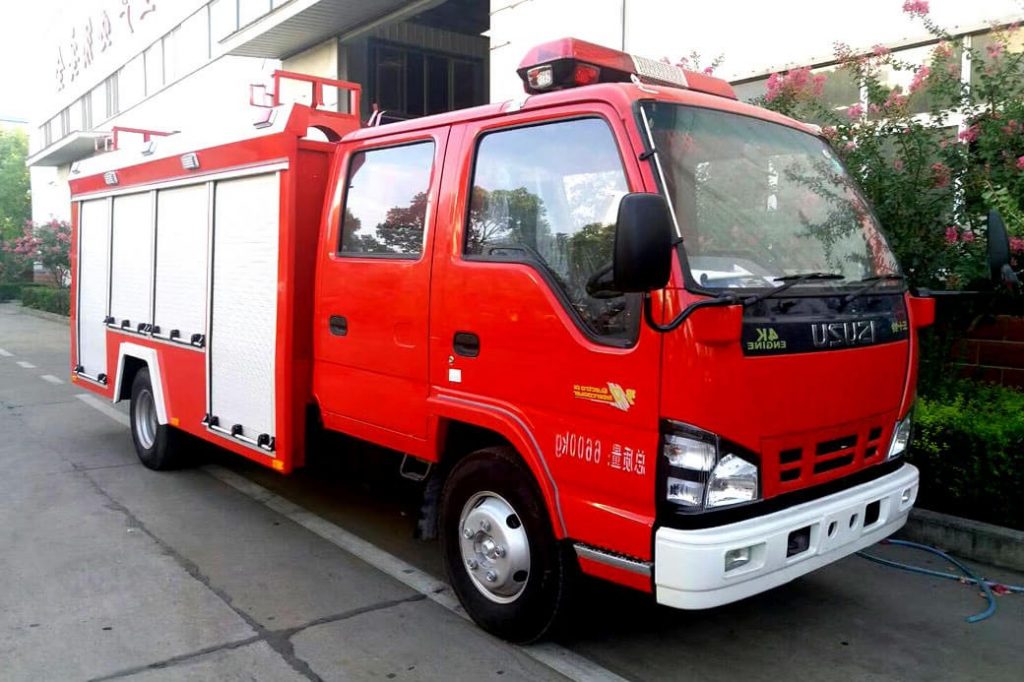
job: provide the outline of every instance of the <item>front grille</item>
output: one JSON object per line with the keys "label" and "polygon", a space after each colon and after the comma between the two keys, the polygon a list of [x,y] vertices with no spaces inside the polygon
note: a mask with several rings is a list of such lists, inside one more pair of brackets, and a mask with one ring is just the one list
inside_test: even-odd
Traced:
{"label": "front grille", "polygon": [[817,474],[826,472],[852,464],[854,460],[854,456],[852,453],[824,461],[815,462],[814,467],[814,473]]}
{"label": "front grille", "polygon": [[763,478],[766,496],[783,493],[829,481],[881,461],[884,439],[890,435],[891,428],[882,425],[894,422],[891,415],[881,415],[855,423],[848,424],[827,430],[763,440]]}

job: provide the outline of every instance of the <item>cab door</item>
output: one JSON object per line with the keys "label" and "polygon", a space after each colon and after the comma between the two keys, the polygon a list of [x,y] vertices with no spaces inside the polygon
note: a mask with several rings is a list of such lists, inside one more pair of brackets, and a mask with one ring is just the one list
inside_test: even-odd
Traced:
{"label": "cab door", "polygon": [[407,452],[420,453],[426,438],[427,352],[432,230],[448,131],[446,127],[357,142],[344,147],[338,185],[321,250],[316,309],[314,388],[327,426]]}
{"label": "cab door", "polygon": [[[466,151],[448,167],[444,197],[457,196],[445,219],[452,224],[452,245],[436,252],[431,330],[431,378],[440,404],[474,405],[474,409],[514,415],[529,430],[557,485],[570,535],[584,537],[581,527],[601,528],[606,537],[654,512],[651,493],[658,447],[659,365],[661,338],[641,321],[640,296],[600,291],[593,281],[611,261],[619,198],[631,191],[643,191],[639,163],[619,114],[601,103],[584,103],[565,108],[528,111],[465,124],[458,132]],[[650,550],[638,546],[638,557]]]}

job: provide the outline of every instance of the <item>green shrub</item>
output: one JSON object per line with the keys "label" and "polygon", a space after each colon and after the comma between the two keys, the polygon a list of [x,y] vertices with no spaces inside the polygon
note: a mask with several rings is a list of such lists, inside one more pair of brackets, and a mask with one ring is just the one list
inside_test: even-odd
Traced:
{"label": "green shrub", "polygon": [[14,300],[18,300],[22,298],[23,290],[27,288],[38,288],[45,287],[48,285],[20,282],[10,282],[6,283],[0,283],[0,302]]}
{"label": "green shrub", "polygon": [[0,302],[7,301],[19,298],[22,285],[14,283],[0,283]]}
{"label": "green shrub", "polygon": [[70,293],[68,289],[61,289],[46,287],[24,287],[21,292],[22,301],[25,306],[65,316],[69,315]]}
{"label": "green shrub", "polygon": [[929,398],[919,398],[915,420],[915,434],[907,459],[921,469],[921,491],[918,504],[924,508],[1024,530],[1024,392],[994,385],[965,380],[948,383]]}

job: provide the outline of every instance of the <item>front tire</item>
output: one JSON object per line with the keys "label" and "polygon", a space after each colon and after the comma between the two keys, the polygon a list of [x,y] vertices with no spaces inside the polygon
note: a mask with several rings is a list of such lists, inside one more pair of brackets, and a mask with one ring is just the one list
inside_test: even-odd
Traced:
{"label": "front tire", "polygon": [[566,607],[575,571],[575,560],[555,539],[541,494],[530,472],[510,447],[494,447],[478,451],[461,460],[454,466],[445,483],[441,503],[441,538],[447,574],[460,602],[475,622],[486,631],[512,642],[530,642],[543,637],[557,624]]}
{"label": "front tire", "polygon": [[168,425],[158,423],[155,398],[148,368],[143,368],[136,373],[132,385],[130,409],[130,421],[132,438],[137,455],[142,464],[151,470],[167,470],[180,467],[184,463],[178,442],[178,434]]}

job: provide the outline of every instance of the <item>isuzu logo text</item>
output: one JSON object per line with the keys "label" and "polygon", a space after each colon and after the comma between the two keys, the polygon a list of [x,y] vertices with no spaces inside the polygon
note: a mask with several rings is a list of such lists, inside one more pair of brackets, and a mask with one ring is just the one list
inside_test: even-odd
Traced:
{"label": "isuzu logo text", "polygon": [[818,348],[831,348],[874,344],[876,339],[875,320],[859,320],[848,322],[820,323],[812,324],[812,336],[814,346]]}

